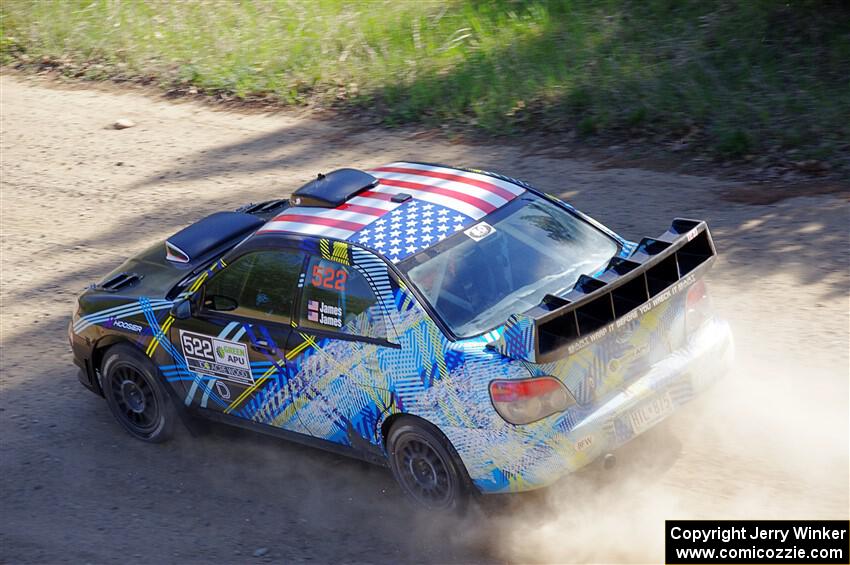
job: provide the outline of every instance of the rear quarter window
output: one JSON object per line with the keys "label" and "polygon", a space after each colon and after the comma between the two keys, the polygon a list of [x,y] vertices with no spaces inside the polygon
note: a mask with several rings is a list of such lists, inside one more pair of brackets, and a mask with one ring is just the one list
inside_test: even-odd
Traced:
{"label": "rear quarter window", "polygon": [[354,267],[315,256],[309,260],[299,315],[299,325],[305,328],[317,330],[343,333],[348,335],[379,339],[388,339],[386,317],[377,298],[365,276]]}

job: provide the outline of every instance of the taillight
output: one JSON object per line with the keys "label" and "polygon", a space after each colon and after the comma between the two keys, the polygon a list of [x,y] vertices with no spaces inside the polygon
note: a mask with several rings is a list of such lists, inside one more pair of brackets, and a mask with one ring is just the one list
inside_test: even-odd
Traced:
{"label": "taillight", "polygon": [[686,301],[686,330],[688,334],[695,333],[711,316],[711,306],[706,287],[705,282],[699,279],[688,291]]}
{"label": "taillight", "polygon": [[555,413],[562,412],[575,403],[574,399],[564,385],[554,377],[546,376],[519,380],[495,380],[490,383],[490,394],[493,405],[501,417],[510,423],[518,425],[531,423]]}

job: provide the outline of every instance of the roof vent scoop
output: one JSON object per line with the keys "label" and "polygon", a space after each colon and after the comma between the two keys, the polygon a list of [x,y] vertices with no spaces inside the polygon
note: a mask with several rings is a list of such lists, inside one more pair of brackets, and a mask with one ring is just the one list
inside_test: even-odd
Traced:
{"label": "roof vent scoop", "polygon": [[324,174],[319,173],[315,179],[305,184],[294,192],[291,201],[294,206],[336,208],[358,193],[378,185],[378,179],[364,171],[348,168],[343,168]]}

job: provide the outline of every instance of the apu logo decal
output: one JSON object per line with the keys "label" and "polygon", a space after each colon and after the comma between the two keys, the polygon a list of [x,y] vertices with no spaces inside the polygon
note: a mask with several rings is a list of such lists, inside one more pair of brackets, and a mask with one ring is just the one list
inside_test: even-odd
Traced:
{"label": "apu logo decal", "polygon": [[180,330],[180,343],[189,369],[197,373],[216,377],[249,385],[254,383],[246,345],[242,343],[221,339],[206,335]]}

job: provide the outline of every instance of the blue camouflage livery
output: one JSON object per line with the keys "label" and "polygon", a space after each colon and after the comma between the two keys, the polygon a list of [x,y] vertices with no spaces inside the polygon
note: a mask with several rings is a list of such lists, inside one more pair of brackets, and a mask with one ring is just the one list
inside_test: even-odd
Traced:
{"label": "blue camouflage livery", "polygon": [[[558,309],[544,315],[517,311],[500,325],[476,337],[456,338],[394,265],[403,259],[432,245],[431,239],[466,228],[478,221],[434,202],[416,199],[386,206],[383,224],[374,223],[344,239],[298,232],[297,237],[260,232],[244,237],[200,268],[189,266],[171,279],[170,293],[147,292],[143,280],[133,292],[102,292],[95,288],[82,297],[69,332],[78,364],[86,370],[86,386],[99,391],[98,349],[121,340],[133,344],[152,361],[184,409],[284,430],[371,455],[373,460],[386,456],[386,429],[398,415],[413,415],[436,426],[456,450],[474,486],[483,493],[510,492],[546,486],[656,425],[725,372],[732,358],[731,340],[727,324],[709,315],[693,328],[689,318],[691,290],[701,283],[703,266],[687,272],[685,256],[678,259],[677,279],[650,297],[652,299],[620,316],[615,289],[611,299],[616,317],[582,333],[581,296],[557,301]],[[211,314],[203,323],[182,320],[174,310],[183,302],[196,300],[219,274],[252,249],[267,249],[276,238],[287,238],[286,247],[305,260],[297,278],[295,308],[288,322]],[[493,406],[492,382],[557,378],[571,397],[566,409],[521,426],[507,422]],[[355,316],[343,317],[333,313],[338,304],[311,298],[308,291],[322,272],[344,272],[349,284],[356,277],[375,299]],[[563,345],[558,355],[544,354],[540,342],[547,316],[560,315],[574,306],[581,337]],[[617,236],[617,260],[591,277],[615,287],[626,266],[638,273],[653,242],[640,247]],[[347,224],[369,206],[350,207],[344,219],[325,220],[323,215],[298,218],[291,208],[277,222],[311,221],[320,216],[333,230],[352,228]],[[304,322],[327,317],[340,325],[328,331]],[[210,346],[206,365],[191,343]],[[445,209],[453,223],[426,222]],[[141,272],[143,261],[121,266],[124,272]],[[695,237],[696,232],[677,234],[676,242]],[[357,298],[337,292],[341,296],[339,305]],[[440,183],[458,182],[441,172]],[[520,182],[517,191],[534,190]]]}

